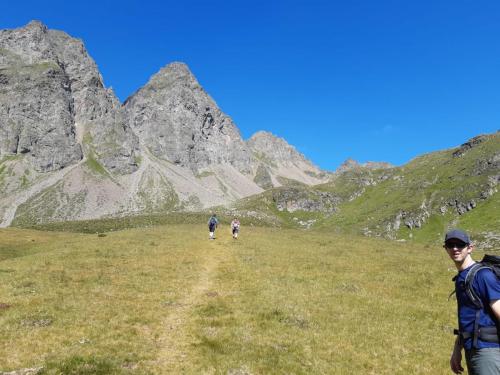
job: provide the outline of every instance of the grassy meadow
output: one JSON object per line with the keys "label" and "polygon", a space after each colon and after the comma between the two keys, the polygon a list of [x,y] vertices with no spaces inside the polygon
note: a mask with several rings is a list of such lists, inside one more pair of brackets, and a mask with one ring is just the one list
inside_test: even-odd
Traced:
{"label": "grassy meadow", "polygon": [[227,224],[219,227],[216,240],[210,242],[204,225],[165,225],[95,234],[38,231],[12,228],[0,230],[0,372],[43,366],[42,374],[432,374],[449,374],[448,361],[453,340],[452,331],[455,324],[455,300],[447,300],[455,271],[441,248],[320,232],[247,226],[243,223],[240,240],[232,240]]}

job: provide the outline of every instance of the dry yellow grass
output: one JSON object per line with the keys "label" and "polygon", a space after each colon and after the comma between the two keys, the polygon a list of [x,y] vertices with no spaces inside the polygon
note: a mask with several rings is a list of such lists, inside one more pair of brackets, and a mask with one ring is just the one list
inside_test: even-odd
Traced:
{"label": "dry yellow grass", "polygon": [[11,229],[0,230],[0,302],[10,306],[0,309],[0,371],[43,366],[46,373],[215,374],[448,374],[447,362],[451,347],[455,305],[447,299],[454,271],[441,248],[426,248],[379,240],[313,232],[244,227],[239,240],[232,240],[228,227],[220,227],[216,241],[209,241],[205,226],[175,225],[113,232],[104,236]]}

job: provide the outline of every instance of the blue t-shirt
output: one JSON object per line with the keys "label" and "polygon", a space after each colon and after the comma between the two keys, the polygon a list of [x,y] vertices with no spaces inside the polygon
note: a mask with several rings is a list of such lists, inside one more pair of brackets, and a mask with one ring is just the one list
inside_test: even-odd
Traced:
{"label": "blue t-shirt", "polygon": [[[473,333],[476,313],[477,309],[466,294],[465,285],[465,279],[472,266],[460,271],[455,282],[458,310],[459,330],[463,332],[468,332]],[[472,286],[474,290],[480,298],[484,306],[489,306],[491,301],[500,299],[500,283],[493,272],[489,269],[483,269],[478,271],[473,281]],[[483,309],[480,314],[479,323],[479,327],[495,326],[495,322],[489,310]],[[500,347],[499,343],[486,342],[478,339],[478,348],[491,348]],[[464,343],[464,349],[472,349],[472,338],[467,338]]]}

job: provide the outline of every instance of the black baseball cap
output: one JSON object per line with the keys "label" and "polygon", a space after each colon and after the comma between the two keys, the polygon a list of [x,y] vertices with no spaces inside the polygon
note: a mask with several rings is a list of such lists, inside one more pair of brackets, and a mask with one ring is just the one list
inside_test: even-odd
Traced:
{"label": "black baseball cap", "polygon": [[467,233],[463,231],[458,229],[454,229],[446,233],[445,238],[445,242],[446,242],[452,239],[457,239],[463,242],[468,245],[471,243],[470,239]]}

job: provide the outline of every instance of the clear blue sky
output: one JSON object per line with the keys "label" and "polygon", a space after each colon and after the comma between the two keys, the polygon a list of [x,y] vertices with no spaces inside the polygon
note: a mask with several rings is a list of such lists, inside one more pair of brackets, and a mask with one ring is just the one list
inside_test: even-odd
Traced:
{"label": "clear blue sky", "polygon": [[50,28],[63,30],[75,37],[81,38],[101,70],[106,86],[112,86],[122,102],[163,66],[173,61],[184,61],[223,111],[232,117],[246,140],[257,130],[266,130],[284,138],[321,168],[334,171],[349,156],[359,161],[387,161],[400,166],[419,154],[455,146],[480,133],[491,133],[500,129],[500,0],[407,1],[403,0],[327,1],[308,0],[226,1],[105,1],[29,1],[5,1],[0,12],[0,29],[19,27],[34,19],[40,20]]}

